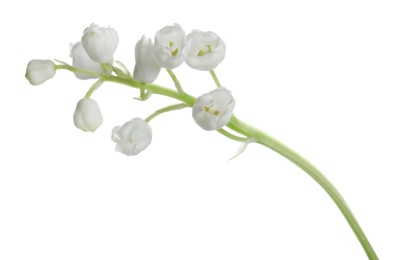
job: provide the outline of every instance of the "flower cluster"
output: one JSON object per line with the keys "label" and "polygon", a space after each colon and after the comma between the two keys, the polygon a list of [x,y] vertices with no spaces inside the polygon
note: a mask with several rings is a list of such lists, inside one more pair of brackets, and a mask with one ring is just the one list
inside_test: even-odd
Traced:
{"label": "flower cluster", "polygon": [[[233,116],[235,101],[230,91],[221,85],[214,70],[225,58],[225,42],[215,33],[196,30],[187,35],[181,26],[177,24],[167,26],[159,30],[155,35],[154,41],[144,35],[135,45],[135,64],[133,74],[129,71],[123,63],[115,61],[113,57],[119,43],[119,37],[115,29],[92,24],[84,30],[80,41],[72,45],[71,50],[72,65],[60,61],[44,60],[33,60],[28,63],[25,76],[31,85],[39,85],[54,77],[57,70],[62,69],[70,71],[79,79],[84,80],[97,78],[96,82],[92,85],[83,98],[78,101],[73,117],[74,125],[85,132],[95,132],[103,122],[103,117],[98,104],[95,100],[91,99],[91,95],[106,81],[126,85],[140,90],[140,97],[135,98],[143,102],[154,94],[166,96],[179,101],[180,103],[167,106],[157,110],[145,119],[136,117],[121,125],[113,128],[111,138],[116,144],[115,150],[128,156],[136,155],[148,147],[152,140],[152,130],[149,123],[152,119],[164,113],[184,108],[191,107],[194,120],[201,128],[207,131],[217,131],[229,138],[243,143],[236,156],[243,152],[249,143],[259,143],[284,156],[311,176],[332,198],[347,220],[370,259],[378,258],[358,223],[342,197],[332,184],[308,161],[286,146],[262,131],[247,124]],[[184,91],[173,70],[185,62],[189,67],[202,71],[208,71],[216,84],[217,88],[196,98]],[[153,84],[162,68],[168,72],[175,86],[176,90]]]}
{"label": "flower cluster", "polygon": [[[116,144],[116,151],[129,155],[135,155],[142,151],[152,142],[152,130],[148,123],[153,118],[161,113],[187,107],[192,107],[192,115],[196,123],[206,131],[219,130],[230,122],[235,103],[230,91],[221,86],[213,70],[221,63],[225,56],[225,43],[215,32],[194,30],[187,35],[181,26],[177,24],[164,27],[155,34],[154,41],[144,35],[137,42],[135,46],[135,64],[133,74],[128,71],[122,63],[116,61],[121,67],[115,67],[113,57],[119,43],[119,36],[116,30],[110,27],[102,27],[93,23],[84,30],[81,40],[72,45],[70,55],[72,59],[72,65],[58,61],[46,60],[33,60],[29,62],[26,71],[26,77],[32,85],[39,85],[55,76],[57,69],[66,69],[73,72],[78,79],[84,80],[98,78],[84,97],[78,101],[73,117],[74,125],[85,132],[95,132],[103,122],[103,117],[97,102],[91,98],[92,93],[106,81],[115,81],[126,80],[140,89],[140,100],[146,100],[156,85],[151,85],[157,78],[162,68],[166,69],[173,81],[177,90],[178,99],[184,103],[166,107],[155,112],[144,120],[140,118],[135,118],[112,130],[112,139]],[[191,68],[203,71],[209,71],[217,85],[217,88],[195,99],[183,91],[180,83],[172,70],[185,63]]]}

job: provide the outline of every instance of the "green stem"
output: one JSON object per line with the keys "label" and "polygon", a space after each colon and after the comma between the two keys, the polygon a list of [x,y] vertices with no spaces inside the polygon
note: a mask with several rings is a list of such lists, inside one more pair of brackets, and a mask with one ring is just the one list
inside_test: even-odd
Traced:
{"label": "green stem", "polygon": [[102,77],[92,85],[88,91],[85,96],[86,98],[90,98],[93,92],[97,89],[104,83],[105,79],[106,78]]}
{"label": "green stem", "polygon": [[321,172],[305,159],[297,153],[269,135],[241,121],[234,116],[233,116],[230,122],[227,126],[232,129],[246,136],[255,138],[257,143],[259,143],[271,149],[285,157],[303,170],[310,176],[325,190],[335,203],[342,213],[364,249],[369,259],[373,260],[377,260],[378,258],[376,254],[358,222],[345,201],[339,192],[325,176]]}
{"label": "green stem", "polygon": [[168,73],[172,79],[178,92],[180,95],[184,95],[185,93],[182,88],[182,87],[179,81],[174,73],[171,69],[166,69]]}
{"label": "green stem", "polygon": [[215,83],[218,88],[221,88],[222,86],[215,72],[213,71],[215,70],[211,70],[210,73]]}
{"label": "green stem", "polygon": [[[192,107],[196,99],[196,98],[192,96],[185,93],[181,96],[177,91],[155,84],[144,84],[144,88],[147,90],[152,92],[152,94],[156,94],[166,96],[181,101],[185,103],[190,107]],[[117,83],[129,86],[135,88],[141,89],[142,85],[142,83],[133,79],[114,76],[110,75],[111,76],[107,76],[106,81]]]}
{"label": "green stem", "polygon": [[[246,137],[245,140],[252,140],[260,144],[269,148],[285,157],[303,170],[310,176],[324,189],[334,202],[342,213],[345,218],[358,239],[367,255],[370,260],[379,260],[367,238],[356,219],[343,198],[336,188],[332,184],[321,172],[305,159],[297,153],[269,135],[241,121],[237,117],[233,116],[227,126],[228,128]],[[110,75],[104,78],[107,81],[126,85],[135,88],[144,88],[155,94],[166,96],[182,101],[187,107],[192,107],[196,99],[192,96],[180,91],[177,91],[154,84],[145,84],[143,87],[142,83],[130,78],[121,77]],[[83,73],[89,75],[96,75],[96,73],[85,71],[81,71],[68,65],[56,65],[56,68],[66,69],[75,72]],[[220,133],[232,139],[239,141],[244,141],[244,138],[239,137],[221,129]],[[163,108],[164,112],[173,110],[169,108]],[[104,75],[97,74],[100,77]],[[163,112],[155,112],[158,114]],[[210,72],[212,76],[214,74]]]}
{"label": "green stem", "polygon": [[101,77],[105,75],[103,74],[102,74],[90,71],[79,69],[69,65],[65,64],[63,65],[55,65],[55,69],[57,70],[59,69],[63,69],[77,73],[78,73],[94,77]]}
{"label": "green stem", "polygon": [[152,119],[161,114],[167,112],[177,110],[188,107],[190,106],[185,103],[181,103],[179,104],[171,105],[163,108],[156,111],[144,120],[147,122],[147,123],[151,121]]}
{"label": "green stem", "polygon": [[216,131],[220,132],[219,133],[233,140],[241,142],[245,142],[245,141],[249,140],[249,138],[241,137],[233,134],[227,131],[222,128]]}

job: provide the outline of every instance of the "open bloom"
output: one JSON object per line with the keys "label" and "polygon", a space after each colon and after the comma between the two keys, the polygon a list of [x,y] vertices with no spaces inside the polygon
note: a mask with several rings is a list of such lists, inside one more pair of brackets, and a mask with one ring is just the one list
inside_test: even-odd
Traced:
{"label": "open bloom", "polygon": [[[96,62],[91,59],[90,58],[87,53],[83,47],[81,42],[78,42],[71,47],[71,52],[70,56],[72,57],[73,62],[73,66],[79,69],[85,70],[98,73],[103,73],[104,71],[100,63]],[[96,77],[80,73],[74,73],[77,78],[81,79],[85,79],[96,78]],[[109,62],[112,63],[112,60]]]}
{"label": "open bloom", "polygon": [[25,77],[29,81],[31,85],[39,85],[52,78],[55,76],[56,71],[54,62],[50,60],[31,60],[27,65]]}
{"label": "open bloom", "polygon": [[232,96],[230,91],[225,88],[218,88],[197,98],[197,99],[193,106],[192,115],[196,123],[205,130],[209,131],[213,130],[217,130],[223,127],[230,121],[235,104],[235,101]]}
{"label": "open bloom", "polygon": [[112,131],[112,140],[117,143],[116,147],[116,151],[117,151],[129,156],[132,155],[136,155],[145,149],[151,143],[152,137],[152,132],[151,128],[146,121],[140,118],[134,118],[123,125],[114,127]]}
{"label": "open bloom", "polygon": [[160,72],[161,67],[155,58],[154,53],[154,46],[150,38],[145,38],[147,37],[143,36],[137,43],[135,47],[135,60],[136,62],[134,70],[134,78],[139,81],[146,83],[152,83],[156,79]]}
{"label": "open bloom", "polygon": [[76,127],[86,132],[93,132],[102,124],[103,120],[102,114],[98,105],[96,101],[92,99],[88,98],[82,98],[77,104],[73,117],[74,123]]}
{"label": "open bloom", "polygon": [[186,63],[191,67],[195,69],[208,71],[212,70],[218,66],[225,56],[226,47],[224,42],[218,35],[210,31],[206,32],[195,30],[187,36],[187,40],[190,47],[189,51],[186,58]]}
{"label": "open bloom", "polygon": [[177,67],[183,63],[186,57],[188,49],[187,46],[186,34],[180,25],[176,24],[172,26],[166,26],[156,33],[155,38],[154,48],[155,56],[159,64],[164,68],[173,69]]}
{"label": "open bloom", "polygon": [[81,41],[84,48],[90,58],[94,61],[100,63],[109,63],[113,58],[114,53],[118,46],[119,42],[119,38],[118,34],[116,30],[110,27],[101,27],[93,23],[83,31],[83,35]]}

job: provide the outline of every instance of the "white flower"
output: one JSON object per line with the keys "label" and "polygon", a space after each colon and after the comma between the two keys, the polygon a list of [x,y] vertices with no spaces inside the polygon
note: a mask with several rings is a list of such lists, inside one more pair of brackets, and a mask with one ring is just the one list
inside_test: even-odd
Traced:
{"label": "white flower", "polygon": [[53,61],[49,60],[31,60],[27,65],[25,77],[29,81],[31,85],[39,85],[50,79],[54,77],[56,73],[55,65]]}
{"label": "white flower", "polygon": [[102,124],[103,120],[102,114],[98,105],[96,101],[92,99],[88,98],[82,98],[77,104],[76,109],[73,116],[74,123],[76,127],[86,132],[93,132]]}
{"label": "white flower", "polygon": [[134,70],[134,78],[139,81],[146,83],[152,83],[156,79],[160,72],[161,67],[157,61],[154,56],[154,46],[150,38],[145,38],[147,37],[143,36],[137,43],[135,47],[135,58],[136,62]]}
{"label": "white flower", "polygon": [[151,128],[146,121],[140,118],[134,118],[123,125],[114,127],[112,131],[112,140],[117,143],[116,147],[116,151],[117,151],[129,156],[132,155],[136,155],[145,149],[151,143],[152,137],[152,132]]}
{"label": "white flower", "polygon": [[172,26],[166,26],[156,33],[154,46],[155,56],[160,65],[165,68],[172,69],[176,68],[184,62],[188,50],[187,45],[186,35],[184,31],[180,25],[175,24]]}
{"label": "white flower", "polygon": [[[70,55],[73,61],[73,67],[80,69],[98,73],[103,73],[104,71],[100,63],[96,62],[91,59],[90,58],[87,53],[83,47],[81,42],[78,42],[72,46],[71,49],[71,53]],[[84,79],[97,78],[95,77],[80,73],[74,73],[77,78],[82,79]],[[109,62],[112,63],[112,60]]]}
{"label": "white flower", "polygon": [[205,130],[209,131],[213,130],[217,130],[223,127],[230,121],[235,104],[235,101],[232,96],[230,91],[224,88],[218,88],[197,98],[197,99],[193,106],[192,115],[196,123]]}
{"label": "white flower", "polygon": [[116,30],[112,28],[101,27],[93,23],[83,31],[83,35],[81,41],[84,48],[90,58],[96,62],[101,63],[109,63],[113,58],[114,53],[118,46],[119,42],[119,38],[118,34]]}
{"label": "white flower", "polygon": [[187,36],[188,46],[189,44],[190,48],[185,61],[191,67],[195,69],[209,71],[215,69],[224,58],[225,56],[226,47],[224,41],[216,34],[210,31],[206,32],[195,30]]}

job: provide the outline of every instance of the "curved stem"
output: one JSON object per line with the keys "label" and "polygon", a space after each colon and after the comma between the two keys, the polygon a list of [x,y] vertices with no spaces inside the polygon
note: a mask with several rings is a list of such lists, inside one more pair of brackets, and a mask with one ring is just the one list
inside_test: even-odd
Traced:
{"label": "curved stem", "polygon": [[96,90],[104,83],[105,79],[106,78],[102,77],[92,85],[88,91],[85,96],[86,98],[90,98],[93,92]]}
{"label": "curved stem", "polygon": [[185,93],[183,90],[181,85],[179,81],[174,73],[171,69],[166,69],[168,73],[172,79],[179,94],[182,95]]}
{"label": "curved stem", "polygon": [[[156,84],[144,84],[144,88],[147,90],[152,92],[153,94],[157,94],[170,97],[183,102],[192,107],[196,99],[196,98],[192,96],[185,93],[181,95],[176,91]],[[134,88],[138,88],[141,89],[142,85],[142,83],[133,79],[114,76],[110,75],[111,76],[107,76],[106,81],[117,83],[129,86]]]}
{"label": "curved stem", "polygon": [[233,140],[241,142],[245,142],[245,141],[249,140],[249,138],[241,137],[233,134],[229,132],[222,128],[218,129],[220,130],[217,130],[219,133]]}
{"label": "curved stem", "polygon": [[[358,239],[367,255],[370,260],[378,260],[378,257],[372,247],[358,222],[345,201],[339,192],[325,176],[321,172],[305,159],[297,153],[280,142],[262,131],[247,124],[241,121],[237,117],[233,116],[227,126],[230,129],[245,136],[245,140],[252,140],[260,144],[269,148],[285,157],[303,170],[317,182],[327,193],[335,203],[345,218]],[[196,98],[181,91],[177,91],[154,84],[144,84],[132,78],[109,75],[103,78],[107,81],[122,84],[135,88],[144,88],[152,93],[170,97],[183,102],[185,106],[192,107]],[[56,65],[56,69],[64,69],[89,75],[102,77],[102,75],[91,72],[79,70],[68,65]],[[219,132],[229,138],[239,141],[244,141],[244,138],[232,134],[220,128]],[[162,109],[165,111],[173,110],[169,107]],[[163,112],[158,110],[156,115]],[[210,72],[212,76],[214,74]]]}
{"label": "curved stem", "polygon": [[179,103],[181,104],[176,104],[165,107],[156,111],[145,119],[145,120],[147,123],[157,116],[163,113],[171,111],[178,110],[184,108],[189,107],[188,105],[184,103]]}
{"label": "curved stem", "polygon": [[211,70],[210,73],[215,83],[218,88],[221,88],[222,86],[215,72],[213,71],[215,70]]}
{"label": "curved stem", "polygon": [[79,69],[75,67],[71,66],[67,64],[62,64],[64,65],[55,65],[55,69],[57,70],[60,69],[64,69],[69,71],[86,75],[94,77],[101,77],[105,75],[103,74],[102,74],[90,71]]}
{"label": "curved stem", "polygon": [[335,203],[342,213],[364,249],[369,259],[373,260],[377,260],[378,258],[367,238],[360,226],[358,222],[345,201],[339,192],[332,184],[319,170],[297,153],[269,135],[241,121],[233,116],[228,126],[230,128],[249,137],[254,137],[257,143],[259,143],[271,149],[285,157],[303,170],[310,176],[325,190]]}

